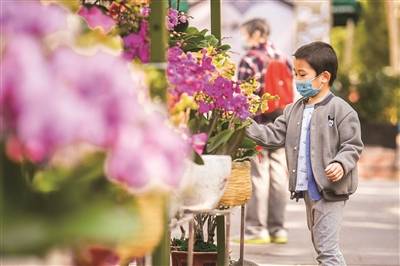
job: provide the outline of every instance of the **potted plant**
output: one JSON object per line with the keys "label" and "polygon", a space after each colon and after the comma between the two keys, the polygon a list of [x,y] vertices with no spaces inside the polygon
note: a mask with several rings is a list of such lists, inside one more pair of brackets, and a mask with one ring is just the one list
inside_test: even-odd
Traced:
{"label": "potted plant", "polygon": [[[183,128],[191,136],[195,152],[196,162],[202,164],[205,157],[218,155],[230,157],[233,161],[244,161],[255,154],[256,148],[255,143],[245,137],[245,129],[250,123],[248,118],[267,109],[267,101],[276,97],[266,94],[260,97],[253,93],[260,85],[253,80],[243,83],[239,83],[234,80],[236,67],[229,57],[227,51],[230,47],[210,46],[202,47],[201,37],[210,40],[214,37],[207,37],[205,32],[190,27],[181,35],[190,40],[191,33],[200,40],[196,47],[193,43],[187,44],[185,40],[176,41],[177,45],[172,47],[168,50],[168,56],[167,77],[170,85],[169,90],[169,108],[172,120],[178,128]],[[216,216],[199,214],[195,216],[194,265],[201,265],[208,263],[216,263],[216,247],[214,243],[214,233],[216,226]],[[176,247],[172,252],[172,260],[175,266],[182,265],[186,259],[187,241],[183,233],[180,239],[173,239],[171,245]],[[203,176],[198,177],[201,182],[210,182]],[[211,195],[212,191],[202,193],[207,197]],[[202,252],[211,252],[208,257]],[[205,187],[213,187],[206,184]],[[214,207],[218,207],[218,201],[217,203]]]}
{"label": "potted plant", "polygon": [[[194,162],[205,167],[217,156],[224,156],[234,161],[242,161],[255,154],[255,143],[245,137],[245,128],[250,123],[247,118],[267,108],[266,101],[275,98],[267,93],[261,97],[252,94],[260,85],[253,80],[243,83],[235,82],[235,65],[229,58],[229,45],[221,45],[216,37],[194,27],[190,27],[188,21],[189,17],[181,11],[170,8],[168,12],[166,25],[169,32],[169,41],[167,75],[169,84],[168,95],[168,106],[171,121],[187,135],[188,141],[192,144],[194,152]],[[124,50],[123,57],[130,60],[134,59],[144,63],[148,61],[149,44],[148,33],[148,18],[150,10],[146,1],[132,2],[105,0],[94,1],[84,0],[81,14],[90,22],[90,12],[83,12],[88,9],[98,8],[115,22],[117,34],[122,37]],[[200,216],[196,217],[196,247],[210,246],[213,241],[213,232],[215,228],[215,216]],[[209,238],[205,241],[201,232],[206,222]],[[217,199],[222,196],[224,188],[217,186]],[[208,207],[217,207],[219,200],[213,200]],[[199,189],[201,182],[197,182],[195,187]],[[210,193],[202,193],[211,198]],[[197,166],[190,165],[191,170]],[[227,182],[221,180],[221,185]]]}
{"label": "potted plant", "polygon": [[[195,236],[193,260],[195,266],[211,265],[216,264],[217,258],[217,247],[214,242],[215,231],[216,227],[216,217],[211,215],[207,215],[197,214],[194,219]],[[184,228],[181,226],[181,231],[182,233],[180,238],[173,238],[171,241],[171,248],[172,266],[181,266],[187,263],[188,240],[186,237]],[[203,234],[206,232],[207,235]]]}

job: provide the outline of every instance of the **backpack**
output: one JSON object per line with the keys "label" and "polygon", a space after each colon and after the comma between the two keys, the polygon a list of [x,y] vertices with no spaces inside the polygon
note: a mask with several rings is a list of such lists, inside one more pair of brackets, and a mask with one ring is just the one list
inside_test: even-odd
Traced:
{"label": "backpack", "polygon": [[249,54],[257,57],[264,62],[264,66],[266,69],[264,76],[264,83],[260,91],[260,96],[265,93],[269,93],[272,95],[278,95],[279,99],[268,102],[268,110],[264,113],[268,114],[276,111],[283,110],[286,105],[293,102],[294,98],[293,83],[293,78],[290,67],[286,60],[282,59],[277,56],[273,57],[270,56],[266,53],[253,50]]}
{"label": "backpack", "polygon": [[264,79],[264,86],[262,90],[262,94],[266,93],[270,93],[272,95],[278,95],[279,99],[268,102],[268,109],[265,113],[271,113],[279,109],[283,110],[287,104],[292,103],[294,99],[293,84],[293,79],[291,71],[289,67],[285,61],[277,59],[272,59],[268,64]]}

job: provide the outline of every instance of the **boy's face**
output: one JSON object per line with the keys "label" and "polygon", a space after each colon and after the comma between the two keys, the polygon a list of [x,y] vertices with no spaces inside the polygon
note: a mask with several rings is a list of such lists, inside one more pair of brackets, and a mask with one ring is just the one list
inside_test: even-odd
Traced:
{"label": "boy's face", "polygon": [[330,73],[326,71],[323,72],[316,77],[317,75],[316,71],[310,66],[306,60],[302,59],[298,59],[294,58],[294,73],[295,79],[301,81],[314,79],[312,81],[312,86],[315,88],[320,88],[322,89],[329,86]]}

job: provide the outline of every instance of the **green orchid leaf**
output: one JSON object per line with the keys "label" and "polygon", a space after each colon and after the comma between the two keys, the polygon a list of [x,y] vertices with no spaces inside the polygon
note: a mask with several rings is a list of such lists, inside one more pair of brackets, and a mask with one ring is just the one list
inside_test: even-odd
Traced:
{"label": "green orchid leaf", "polygon": [[227,129],[222,131],[217,134],[209,139],[207,146],[207,152],[210,153],[214,151],[222,145],[226,143],[227,143],[234,133],[234,130],[229,128]]}
{"label": "green orchid leaf", "polygon": [[222,51],[226,51],[232,48],[231,47],[231,46],[226,44],[224,45],[222,45],[217,48]]}
{"label": "green orchid leaf", "polygon": [[204,161],[200,155],[198,153],[194,152],[193,153],[193,159],[194,163],[195,163],[199,165],[204,165]]}
{"label": "green orchid leaf", "polygon": [[256,145],[256,143],[251,139],[247,137],[244,137],[244,138],[240,146],[240,148],[247,149],[255,149]]}
{"label": "green orchid leaf", "polygon": [[210,46],[217,47],[219,43],[218,39],[215,36],[211,35],[207,35],[209,36],[205,36],[205,40],[209,43]]}
{"label": "green orchid leaf", "polygon": [[235,129],[237,130],[240,130],[245,128],[251,124],[251,120],[246,120],[246,121],[238,123],[239,126]]}
{"label": "green orchid leaf", "polygon": [[190,34],[190,35],[199,33],[199,30],[195,27],[188,27],[185,32],[188,34]]}
{"label": "green orchid leaf", "polygon": [[210,122],[202,115],[191,114],[191,117],[188,124],[188,127],[193,134],[206,131],[208,127]]}
{"label": "green orchid leaf", "polygon": [[66,169],[60,168],[53,169],[55,168],[52,169],[42,170],[35,173],[34,178],[32,184],[34,189],[40,192],[47,193],[55,191],[62,187],[63,183],[65,183],[66,179],[70,178],[70,171]]}
{"label": "green orchid leaf", "polygon": [[102,175],[103,173],[103,168],[105,157],[104,153],[96,153],[89,155],[78,165],[71,168],[60,166],[52,166],[46,169],[38,171],[35,174],[32,183],[34,189],[40,192],[46,193],[55,191],[61,188],[71,177],[78,178],[80,181],[91,180]]}
{"label": "green orchid leaf", "polygon": [[204,29],[200,31],[200,35],[201,33],[204,37],[205,35],[208,31],[208,29]]}
{"label": "green orchid leaf", "polygon": [[237,155],[236,153],[232,161],[240,161],[238,162],[249,160],[256,155],[256,151],[254,150],[239,151],[241,150],[239,148]]}
{"label": "green orchid leaf", "polygon": [[[96,153],[91,155],[83,160],[83,166],[68,169],[54,168],[50,171],[42,171],[43,175],[39,181],[34,178],[33,183],[21,176],[20,165],[9,160],[2,154],[5,165],[4,175],[0,175],[0,188],[2,197],[0,204],[3,232],[3,239],[0,249],[3,254],[11,255],[26,254],[44,255],[51,247],[71,247],[85,241],[93,241],[97,243],[110,244],[135,238],[135,234],[140,230],[139,216],[136,198],[109,182],[102,174],[102,168],[98,170],[97,163],[103,164],[104,155]],[[72,176],[64,176],[68,171]],[[52,172],[58,176],[51,177]]]}

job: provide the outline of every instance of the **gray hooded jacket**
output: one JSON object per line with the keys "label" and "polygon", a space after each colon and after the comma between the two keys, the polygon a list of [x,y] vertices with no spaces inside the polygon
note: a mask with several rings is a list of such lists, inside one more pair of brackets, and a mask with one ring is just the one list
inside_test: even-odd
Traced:
{"label": "gray hooded jacket", "polygon": [[[342,99],[330,93],[324,100],[319,103],[315,104],[315,109],[311,118],[310,133],[311,166],[318,188],[324,199],[331,201],[343,200],[356,191],[358,183],[357,168],[357,162],[363,148],[359,118],[355,110]],[[254,121],[246,130],[247,135],[259,145],[272,149],[284,146],[286,151],[286,157],[289,174],[289,190],[295,193],[299,145],[303,112],[307,99],[301,98],[296,102],[291,104],[286,107],[283,114],[272,123],[264,125],[258,124]],[[331,162],[337,162],[342,165],[344,172],[344,176],[340,181],[334,182],[329,181],[325,173],[325,169]]]}

